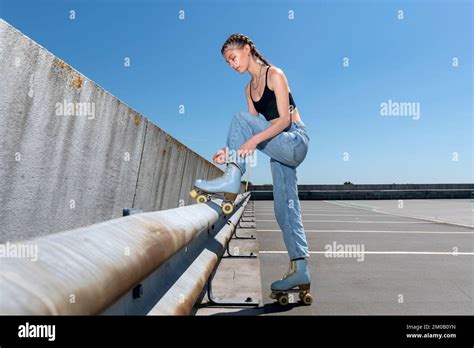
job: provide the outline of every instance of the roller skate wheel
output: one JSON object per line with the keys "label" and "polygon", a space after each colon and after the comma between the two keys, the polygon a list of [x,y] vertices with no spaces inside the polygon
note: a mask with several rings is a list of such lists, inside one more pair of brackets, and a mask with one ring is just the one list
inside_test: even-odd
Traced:
{"label": "roller skate wheel", "polygon": [[272,293],[268,296],[272,299],[277,299],[278,296],[273,292],[270,292]]}
{"label": "roller skate wheel", "polygon": [[192,198],[196,198],[198,194],[199,193],[195,190],[190,191],[189,193]]}
{"label": "roller skate wheel", "polygon": [[311,305],[313,301],[313,299],[312,295],[308,293],[308,294],[303,295],[303,298],[302,299],[304,304],[309,305]]}
{"label": "roller skate wheel", "polygon": [[196,200],[197,200],[197,203],[203,203],[207,202],[208,198],[207,200],[207,196],[203,195],[199,195]]}
{"label": "roller skate wheel", "polygon": [[279,304],[283,306],[286,306],[289,302],[288,295],[281,295],[278,299]]}
{"label": "roller skate wheel", "polygon": [[233,205],[230,203],[224,203],[222,207],[222,211],[226,214],[230,214],[233,210]]}

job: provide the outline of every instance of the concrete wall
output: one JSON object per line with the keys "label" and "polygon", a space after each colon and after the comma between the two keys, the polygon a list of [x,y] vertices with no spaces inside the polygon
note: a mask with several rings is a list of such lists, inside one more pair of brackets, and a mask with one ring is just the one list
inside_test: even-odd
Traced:
{"label": "concrete wall", "polygon": [[[0,243],[28,238],[84,226],[122,216],[122,208],[138,208],[147,211],[161,210],[194,203],[188,194],[195,179],[200,178],[210,179],[222,174],[221,170],[176,140],[108,92],[11,26],[0,18],[0,120]],[[58,106],[64,103],[78,107],[69,114]]]}
{"label": "concrete wall", "polygon": [[[351,190],[355,191],[360,190],[474,190],[474,183],[468,183],[450,184],[444,183],[446,184],[363,184],[341,185],[298,185],[298,189],[301,191],[313,191],[317,190],[328,191],[332,190],[341,191]],[[272,185],[249,185],[249,189],[253,191],[272,191]]]}
{"label": "concrete wall", "polygon": [[[474,184],[390,184],[356,185],[298,185],[299,197],[302,200],[362,200],[385,199],[459,199],[474,198]],[[252,200],[274,200],[272,185],[253,185],[248,188],[252,191]]]}

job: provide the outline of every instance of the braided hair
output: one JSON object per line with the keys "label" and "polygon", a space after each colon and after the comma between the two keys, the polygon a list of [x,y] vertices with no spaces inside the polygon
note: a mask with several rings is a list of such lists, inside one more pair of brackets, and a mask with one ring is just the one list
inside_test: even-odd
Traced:
{"label": "braided hair", "polygon": [[224,43],[221,50],[221,54],[224,55],[224,53],[229,47],[236,45],[238,50],[243,47],[247,44],[250,46],[252,56],[263,62],[265,65],[272,66],[269,62],[259,51],[256,47],[252,40],[247,36],[241,33],[235,33],[230,35]]}

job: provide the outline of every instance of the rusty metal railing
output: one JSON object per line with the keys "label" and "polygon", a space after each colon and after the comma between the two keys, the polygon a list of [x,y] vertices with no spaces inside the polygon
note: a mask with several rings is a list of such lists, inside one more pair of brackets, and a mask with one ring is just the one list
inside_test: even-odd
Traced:
{"label": "rusty metal railing", "polygon": [[[202,273],[202,279],[206,278],[209,269],[218,257],[206,248],[229,219],[234,219],[230,215],[224,216],[218,204],[207,202],[168,210],[136,214],[76,229],[44,236],[16,243],[14,245],[37,248],[37,260],[21,257],[0,258],[0,314],[47,315],[141,314],[156,312],[185,314],[194,303],[198,286],[187,292],[178,295],[176,303],[167,299],[169,292],[177,282],[186,284],[185,272],[191,264],[195,266],[194,270]],[[241,216],[242,204],[250,198],[248,192],[238,196],[235,205],[237,209],[232,216]]]}

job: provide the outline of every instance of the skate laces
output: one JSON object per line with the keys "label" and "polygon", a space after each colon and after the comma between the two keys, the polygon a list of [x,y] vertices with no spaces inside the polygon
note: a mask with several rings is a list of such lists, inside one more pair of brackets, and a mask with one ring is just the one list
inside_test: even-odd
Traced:
{"label": "skate laces", "polygon": [[284,275],[282,279],[282,280],[287,278],[294,273],[295,273],[296,269],[296,262],[294,261],[290,261],[288,270],[287,271]]}
{"label": "skate laces", "polygon": [[232,165],[236,167],[240,172],[241,174],[242,172],[240,165],[236,162],[232,161],[228,162],[227,161],[228,166]]}
{"label": "skate laces", "polygon": [[224,174],[216,178],[210,180],[206,180],[206,182],[214,182],[218,180],[221,180],[222,178],[223,177],[229,175],[230,171],[228,166],[227,166],[224,172]]}

